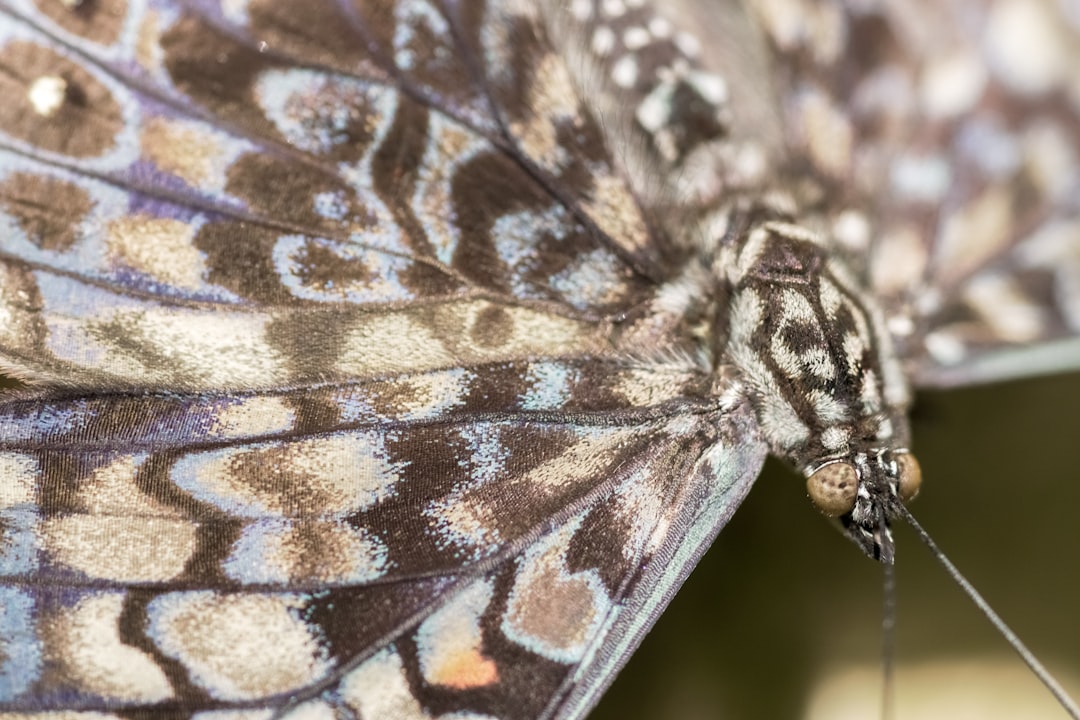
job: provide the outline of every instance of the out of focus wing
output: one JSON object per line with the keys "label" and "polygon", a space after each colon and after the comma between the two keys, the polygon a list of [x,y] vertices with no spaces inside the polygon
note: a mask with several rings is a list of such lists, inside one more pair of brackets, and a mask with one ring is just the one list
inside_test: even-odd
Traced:
{"label": "out of focus wing", "polygon": [[1080,367],[1080,90],[1075,69],[1080,61],[1080,19],[1068,4],[1044,0],[984,0],[820,3],[755,0],[750,4],[776,55],[775,92],[782,102],[791,161],[787,171],[791,184],[801,189],[803,202],[854,256],[866,258],[869,280],[884,304],[914,383],[926,386],[965,384]]}

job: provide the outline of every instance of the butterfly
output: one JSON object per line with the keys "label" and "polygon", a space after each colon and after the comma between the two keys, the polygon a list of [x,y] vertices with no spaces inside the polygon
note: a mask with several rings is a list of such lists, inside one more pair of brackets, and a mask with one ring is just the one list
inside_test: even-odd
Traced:
{"label": "butterfly", "polygon": [[918,488],[905,417],[911,386],[949,386],[1078,366],[1076,92],[1070,85],[1074,27],[1051,3],[922,4],[917,29],[898,6],[654,5],[644,2],[137,2],[0,3],[4,94],[17,100],[0,112],[2,367],[26,384],[1,402],[0,710],[255,717],[577,718],[588,712],[743,498],[770,451],[807,473],[811,493],[868,555],[891,563],[890,513]]}

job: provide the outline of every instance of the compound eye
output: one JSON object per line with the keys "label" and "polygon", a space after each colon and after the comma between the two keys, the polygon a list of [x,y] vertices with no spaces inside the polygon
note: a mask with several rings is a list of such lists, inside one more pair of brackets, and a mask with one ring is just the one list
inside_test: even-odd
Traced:
{"label": "compound eye", "polygon": [[833,462],[819,468],[807,478],[807,491],[812,501],[820,511],[829,516],[836,517],[846,514],[854,508],[858,486],[858,473],[852,464],[845,462]]}
{"label": "compound eye", "polygon": [[921,468],[913,455],[907,452],[896,454],[895,459],[898,470],[898,493],[900,498],[905,504],[917,496],[921,486],[922,478]]}

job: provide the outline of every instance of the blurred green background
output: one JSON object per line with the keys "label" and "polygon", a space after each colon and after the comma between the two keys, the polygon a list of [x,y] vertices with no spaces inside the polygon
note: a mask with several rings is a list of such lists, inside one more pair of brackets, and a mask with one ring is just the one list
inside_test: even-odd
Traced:
{"label": "blurred green background", "polygon": [[[592,720],[631,718],[667,720],[826,718],[880,718],[882,573],[809,505],[801,479],[779,463],[771,460],[747,499],[592,715]],[[914,449],[925,472],[923,491],[911,509],[941,547],[1076,698],[1080,692],[1080,374],[919,395],[913,414]],[[896,529],[898,600],[896,718],[1066,718],[1063,712],[949,578],[908,528]]]}

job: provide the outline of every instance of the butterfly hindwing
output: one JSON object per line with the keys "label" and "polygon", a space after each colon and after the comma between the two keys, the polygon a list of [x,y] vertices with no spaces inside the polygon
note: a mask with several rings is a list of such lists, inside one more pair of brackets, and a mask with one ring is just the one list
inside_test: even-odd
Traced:
{"label": "butterfly hindwing", "polygon": [[[525,390],[516,403],[484,400],[485,381],[469,389],[464,371],[289,394],[211,397],[101,396],[6,403],[4,425],[24,429],[5,440],[5,588],[20,634],[5,633],[5,657],[24,661],[6,666],[6,710],[124,708],[190,711],[256,706],[283,708],[302,701],[350,707],[363,716],[375,716],[392,680],[396,700],[431,712],[485,708],[494,717],[532,717],[559,711],[562,693],[598,692],[744,494],[764,459],[745,408],[721,409],[675,396],[582,419],[596,407],[544,410],[527,378],[585,368],[551,367],[488,368],[502,390],[516,371]],[[612,377],[611,396],[679,380],[592,366],[592,374]],[[600,675],[584,685],[570,680],[572,672],[587,674],[599,665]],[[603,397],[595,382],[581,394]]]}

